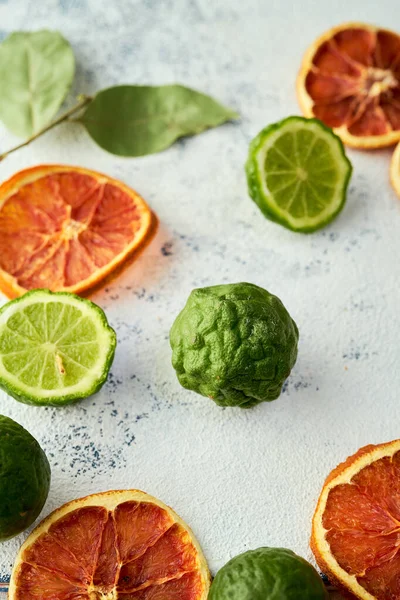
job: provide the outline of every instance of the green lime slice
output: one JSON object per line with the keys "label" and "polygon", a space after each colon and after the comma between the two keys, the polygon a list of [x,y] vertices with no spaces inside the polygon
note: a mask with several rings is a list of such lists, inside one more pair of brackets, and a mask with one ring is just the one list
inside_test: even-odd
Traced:
{"label": "green lime slice", "polygon": [[116,342],[116,334],[108,324],[107,319],[101,308],[89,301],[69,293],[53,293],[47,290],[34,290],[17,299],[6,304],[0,310],[0,387],[16,399],[27,404],[58,406],[73,403],[98,391],[105,382],[114,357]]}
{"label": "green lime slice", "polygon": [[246,166],[249,194],[267,218],[297,232],[310,233],[326,225],[334,219],[344,206],[346,198],[346,192],[352,172],[352,165],[346,156],[343,144],[339,137],[317,119],[308,119],[300,117],[290,117],[264,128],[252,141]]}

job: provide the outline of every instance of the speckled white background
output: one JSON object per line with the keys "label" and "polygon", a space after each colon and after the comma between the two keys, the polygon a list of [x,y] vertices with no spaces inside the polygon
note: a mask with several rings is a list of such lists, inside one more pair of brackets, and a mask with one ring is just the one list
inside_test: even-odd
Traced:
{"label": "speckled white background", "polygon": [[[265,220],[247,195],[243,167],[250,139],[266,124],[299,112],[293,86],[304,49],[322,31],[345,20],[364,20],[390,27],[400,26],[400,6],[397,0],[368,1],[274,0],[117,0],[0,0],[0,40],[15,29],[58,28],[72,43],[78,63],[73,93],[90,93],[116,83],[166,83],[178,81],[210,93],[240,112],[242,120],[180,143],[164,153],[140,159],[118,159],[96,147],[79,125],[65,124],[0,164],[1,181],[23,167],[48,162],[75,164],[103,171],[138,189],[158,214],[162,226],[150,247],[116,282],[92,298],[103,307],[118,334],[119,345],[109,381],[98,396],[62,410],[27,407],[0,393],[0,411],[22,423],[40,441],[49,456],[53,474],[51,490],[43,515],[71,498],[110,488],[139,487],[171,504],[194,529],[204,549],[213,573],[235,554],[261,545],[286,546],[311,559],[308,543],[311,517],[322,482],[330,469],[363,444],[387,441],[400,436],[399,355],[400,204],[388,182],[390,151],[349,154],[355,168],[346,209],[330,227],[311,236],[296,235]],[[298,362],[280,400],[249,411],[217,408],[211,401],[181,389],[170,364],[168,331],[192,287],[243,280],[262,285],[282,299],[299,325],[301,336]],[[24,535],[0,546],[0,573],[6,578]],[[18,141],[0,128],[0,150],[4,150]]]}

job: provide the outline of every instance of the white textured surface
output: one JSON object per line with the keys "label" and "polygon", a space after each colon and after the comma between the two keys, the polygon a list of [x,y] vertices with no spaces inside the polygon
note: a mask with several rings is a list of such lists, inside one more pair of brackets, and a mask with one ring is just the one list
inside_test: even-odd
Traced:
{"label": "white textured surface", "polygon": [[[236,553],[262,545],[286,546],[311,559],[308,543],[311,517],[322,482],[332,467],[362,445],[399,438],[399,354],[400,204],[388,183],[389,151],[370,153],[348,152],[355,168],[347,205],[333,225],[312,236],[296,235],[266,221],[247,195],[243,168],[249,140],[265,125],[298,111],[293,83],[305,48],[322,31],[344,20],[366,20],[390,27],[400,23],[400,6],[396,0],[365,1],[218,0],[121,1],[93,0],[0,0],[0,38],[15,29],[59,28],[71,42],[79,64],[74,91],[90,93],[116,83],[157,83],[178,81],[210,93],[242,113],[242,120],[180,143],[162,154],[141,159],[119,159],[99,150],[78,125],[63,125],[0,164],[1,180],[22,168],[47,161],[88,166],[122,179],[142,193],[160,217],[159,234],[141,258],[112,285],[92,298],[105,309],[118,334],[119,344],[110,381],[96,397],[64,410],[33,408],[20,404],[0,393],[0,410],[28,428],[48,451],[54,480],[44,514],[70,499],[109,488],[139,487],[171,504],[196,531],[214,572]],[[249,411],[222,410],[208,400],[180,388],[170,364],[169,327],[193,287],[242,280],[252,281],[279,295],[300,327],[299,360],[280,400]],[[23,536],[0,547],[0,572],[6,577]],[[4,150],[18,141],[0,129],[0,150]]]}

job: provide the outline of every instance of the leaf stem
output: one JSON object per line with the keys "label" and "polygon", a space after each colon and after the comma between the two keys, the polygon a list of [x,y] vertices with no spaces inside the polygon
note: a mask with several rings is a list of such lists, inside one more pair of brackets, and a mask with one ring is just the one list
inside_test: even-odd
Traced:
{"label": "leaf stem", "polygon": [[33,135],[24,142],[1,154],[0,155],[0,161],[4,160],[8,155],[28,145],[35,140],[56,126],[67,120],[72,116],[83,108],[91,102],[93,98],[85,95],[81,95],[77,104],[61,115],[56,119],[50,123],[45,127]]}

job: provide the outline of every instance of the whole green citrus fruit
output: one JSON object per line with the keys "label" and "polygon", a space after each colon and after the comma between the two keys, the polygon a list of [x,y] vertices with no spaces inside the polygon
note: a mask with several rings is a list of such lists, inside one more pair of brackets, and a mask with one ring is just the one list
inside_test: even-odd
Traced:
{"label": "whole green citrus fruit", "polygon": [[241,554],[229,561],[217,574],[212,584],[208,600],[325,600],[329,599],[328,593],[316,570],[304,559],[287,549],[264,547]]}
{"label": "whole green citrus fruit", "polygon": [[279,299],[264,289],[249,283],[235,283],[196,289],[192,291],[186,305],[174,322],[170,334],[170,341],[173,352],[172,363],[182,386],[212,399],[220,406],[237,406],[249,408],[261,402],[274,400],[279,396],[284,382],[289,375],[297,357],[298,328]]}
{"label": "whole green citrus fruit", "polygon": [[50,467],[46,456],[39,444],[31,434],[20,425],[8,417],[0,415],[0,541],[4,541],[22,532],[32,524],[40,513],[47,498],[50,484]]}

